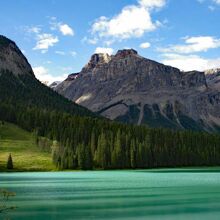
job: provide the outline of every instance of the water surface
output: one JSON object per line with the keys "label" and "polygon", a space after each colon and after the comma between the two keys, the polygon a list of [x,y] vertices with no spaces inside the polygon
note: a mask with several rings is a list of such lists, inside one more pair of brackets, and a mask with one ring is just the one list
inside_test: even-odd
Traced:
{"label": "water surface", "polygon": [[12,204],[19,207],[3,218],[25,220],[76,219],[145,219],[194,220],[220,219],[220,174],[219,170],[211,169],[196,169],[192,170],[176,169],[167,169],[165,170],[154,170],[148,171],[144,170],[130,171],[109,171],[65,172],[25,173],[0,173],[0,188],[6,188],[11,191],[16,192],[17,196],[11,200]]}

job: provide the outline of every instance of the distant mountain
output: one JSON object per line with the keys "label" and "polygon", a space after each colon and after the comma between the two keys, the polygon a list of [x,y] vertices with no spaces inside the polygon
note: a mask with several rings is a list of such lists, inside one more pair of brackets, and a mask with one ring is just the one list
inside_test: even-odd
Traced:
{"label": "distant mountain", "polygon": [[52,83],[49,85],[50,88],[53,89],[58,86],[61,82],[60,81],[56,81]]}
{"label": "distant mountain", "polygon": [[65,112],[72,114],[91,116],[96,116],[95,114],[85,108],[78,105],[68,100],[43,84],[35,78],[33,71],[30,65],[25,57],[15,43],[9,39],[5,37],[0,35],[0,99],[1,103],[7,103],[14,106],[20,104],[18,105],[33,106],[38,107],[44,109],[54,110],[58,111]]}
{"label": "distant mountain", "polygon": [[220,129],[220,87],[214,85],[219,85],[218,73],[205,75],[205,73],[196,71],[183,72],[176,68],[158,63],[140,56],[134,49],[128,50],[119,50],[113,57],[106,54],[94,54],[88,63],[77,76],[77,78],[73,78],[69,77],[54,89],[58,92],[74,102],[90,109],[91,110],[111,119],[123,122],[137,124],[146,124],[151,127],[165,127],[177,129],[186,129],[214,131]]}

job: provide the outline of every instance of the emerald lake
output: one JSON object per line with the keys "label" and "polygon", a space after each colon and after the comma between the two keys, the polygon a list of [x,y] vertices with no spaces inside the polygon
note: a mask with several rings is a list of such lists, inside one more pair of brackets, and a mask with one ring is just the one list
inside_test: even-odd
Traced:
{"label": "emerald lake", "polygon": [[13,173],[0,173],[0,188],[5,188],[16,193],[16,197],[11,199],[10,204],[17,206],[17,209],[12,211],[6,215],[0,215],[0,219],[38,220],[61,219],[143,219],[192,220],[220,219],[220,169],[211,168],[209,169],[172,169],[150,170],[103,171],[53,172]]}

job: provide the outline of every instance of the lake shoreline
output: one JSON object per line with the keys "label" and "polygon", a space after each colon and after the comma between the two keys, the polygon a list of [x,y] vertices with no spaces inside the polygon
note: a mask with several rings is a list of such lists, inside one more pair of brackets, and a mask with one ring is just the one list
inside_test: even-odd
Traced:
{"label": "lake shoreline", "polygon": [[163,167],[144,169],[145,168],[131,169],[105,169],[107,170],[101,169],[83,170],[69,170],[71,169],[63,170],[25,170],[1,170],[0,168],[0,173],[37,173],[37,172],[41,173],[50,172],[50,173],[57,172],[82,172],[99,171],[139,171],[137,170],[150,171],[148,172],[155,171],[172,170],[184,170],[188,171],[195,170],[202,170],[200,169],[206,170],[210,169],[214,171],[219,171],[220,173],[220,166],[196,166],[194,167]]}

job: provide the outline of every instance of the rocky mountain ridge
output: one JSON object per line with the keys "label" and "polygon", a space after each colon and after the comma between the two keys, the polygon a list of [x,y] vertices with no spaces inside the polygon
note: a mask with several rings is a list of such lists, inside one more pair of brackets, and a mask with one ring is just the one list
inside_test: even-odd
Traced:
{"label": "rocky mountain ridge", "polygon": [[177,129],[183,129],[204,130],[213,131],[219,129],[220,125],[220,90],[216,87],[212,88],[210,77],[203,72],[195,71],[183,72],[176,68],[158,63],[140,56],[134,49],[120,50],[112,56],[105,54],[94,54],[82,70],[73,80],[69,77],[54,89],[69,99],[98,113],[113,120],[117,120],[128,123],[141,124],[146,124],[153,127],[167,127]]}
{"label": "rocky mountain ridge", "polygon": [[28,61],[21,51],[13,41],[1,35],[0,36],[0,70],[12,72],[13,74],[18,75],[28,74],[34,76],[33,70],[32,69]]}
{"label": "rocky mountain ridge", "polygon": [[218,90],[220,90],[220,68],[216,69],[207,70],[205,71],[207,83],[209,86],[210,87],[214,88]]}

